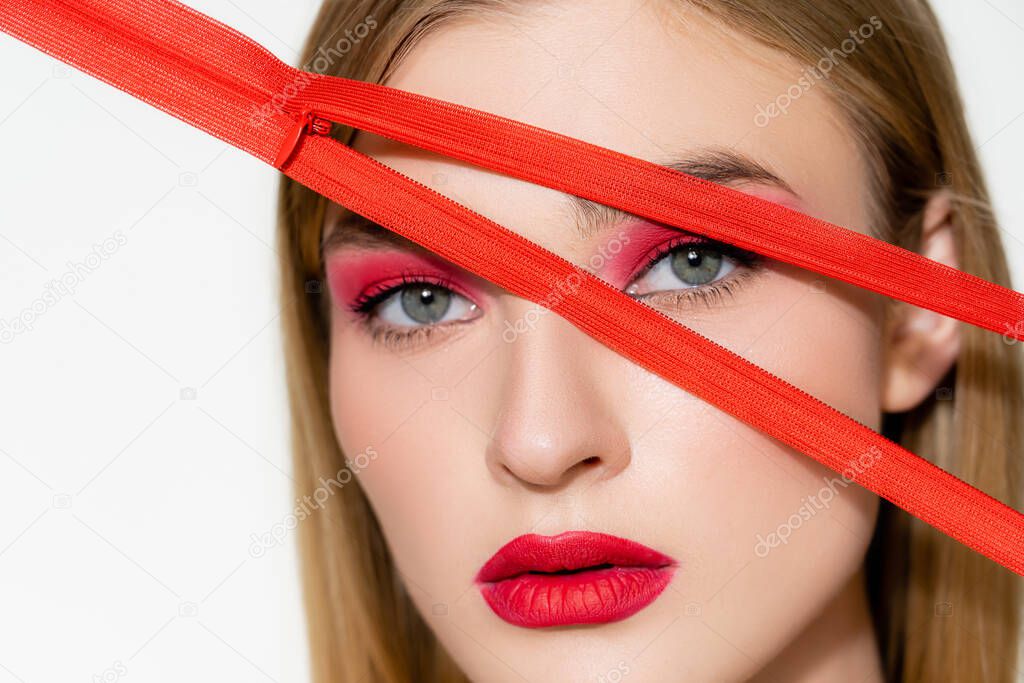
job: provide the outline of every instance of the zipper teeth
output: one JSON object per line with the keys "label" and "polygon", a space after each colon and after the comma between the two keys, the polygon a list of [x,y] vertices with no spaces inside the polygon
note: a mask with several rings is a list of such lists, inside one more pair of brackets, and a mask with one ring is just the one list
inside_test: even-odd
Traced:
{"label": "zipper teeth", "polygon": [[312,129],[310,132],[317,135],[328,136],[331,134],[335,123],[329,119],[317,116],[314,116],[311,122]]}

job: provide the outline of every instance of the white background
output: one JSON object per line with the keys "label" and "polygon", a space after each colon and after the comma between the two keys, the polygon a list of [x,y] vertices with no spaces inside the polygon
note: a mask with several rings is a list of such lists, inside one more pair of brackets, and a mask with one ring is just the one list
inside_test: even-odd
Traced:
{"label": "white background", "polygon": [[[135,680],[157,681],[306,680],[308,676],[293,534],[258,558],[249,553],[253,535],[263,535],[291,513],[287,426],[280,352],[273,224],[277,172],[253,159],[6,36],[0,34],[0,150],[0,320],[11,320],[93,252],[93,245],[120,234],[125,242],[36,319],[33,327],[0,349],[0,682]],[[972,125],[1020,288],[1024,266],[1024,88],[1021,84],[1024,8],[1018,0],[936,2],[948,31]],[[293,65],[317,2],[187,0],[189,4],[243,31]]]}

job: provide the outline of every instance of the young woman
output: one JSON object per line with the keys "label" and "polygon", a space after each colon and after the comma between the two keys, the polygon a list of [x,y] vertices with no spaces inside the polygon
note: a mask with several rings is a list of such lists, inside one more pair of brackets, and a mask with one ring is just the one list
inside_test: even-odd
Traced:
{"label": "young woman", "polygon": [[[317,681],[1009,681],[1015,673],[1019,584],[1010,572],[942,536],[811,460],[635,366],[557,317],[449,264],[286,179],[280,195],[286,338],[299,495],[326,500],[301,526],[312,655]],[[376,82],[494,112],[698,175],[896,244],[1008,287],[1009,276],[938,23],[923,0],[838,0],[778,3],[767,0],[333,0],[325,3],[309,36],[303,64],[325,73]],[[1022,401],[1019,350],[991,333],[690,234],[360,132],[341,130],[340,140],[560,254],[1000,499],[1016,506]]]}

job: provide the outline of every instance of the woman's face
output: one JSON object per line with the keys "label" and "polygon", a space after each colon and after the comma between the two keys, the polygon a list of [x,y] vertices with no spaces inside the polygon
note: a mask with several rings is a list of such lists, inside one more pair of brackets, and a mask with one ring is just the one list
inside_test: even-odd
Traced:
{"label": "woman's face", "polygon": [[[878,499],[807,458],[620,357],[558,317],[369,225],[334,225],[335,211],[327,223],[327,273],[333,301],[330,372],[331,410],[340,446],[350,457],[371,447],[377,456],[358,472],[413,602],[467,675],[478,681],[738,680],[755,674],[810,631],[834,627],[830,614],[848,609],[875,520]],[[782,115],[767,119],[757,114],[797,82],[803,67],[688,12],[672,18],[657,13],[656,4],[583,1],[531,6],[512,16],[476,16],[433,31],[405,58],[388,85],[494,112],[711,179],[853,229],[867,231],[866,172],[852,135],[826,98],[827,83],[811,83]],[[874,295],[681,232],[601,210],[565,195],[361,133],[354,147],[578,264],[872,428],[879,428],[881,302]],[[655,581],[601,585],[600,572],[529,576],[515,605],[492,609],[477,574],[501,546],[524,534],[552,536],[568,531],[593,531],[632,540],[672,559]],[[641,587],[625,606],[617,592],[627,584]]]}

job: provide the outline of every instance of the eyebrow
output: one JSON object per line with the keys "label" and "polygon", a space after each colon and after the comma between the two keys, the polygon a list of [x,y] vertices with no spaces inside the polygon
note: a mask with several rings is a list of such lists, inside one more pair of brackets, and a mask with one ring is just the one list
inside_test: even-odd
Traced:
{"label": "eyebrow", "polygon": [[[696,153],[662,164],[667,168],[723,185],[757,184],[775,187],[799,198],[797,194],[782,178],[767,167],[748,156],[730,149],[718,148],[704,148]],[[574,195],[567,195],[566,206],[582,239],[586,240],[603,231],[635,218],[633,214]]]}
{"label": "eyebrow", "polygon": [[[756,184],[776,187],[798,198],[797,194],[782,178],[767,167],[747,155],[726,148],[704,148],[663,164],[667,168],[716,183],[728,185]],[[321,254],[325,255],[342,247],[371,248],[395,247],[409,250],[426,251],[423,247],[360,215],[345,210],[337,222],[329,228],[321,245]],[[565,195],[564,207],[582,239],[586,240],[601,232],[635,218],[633,214],[574,195]]]}

